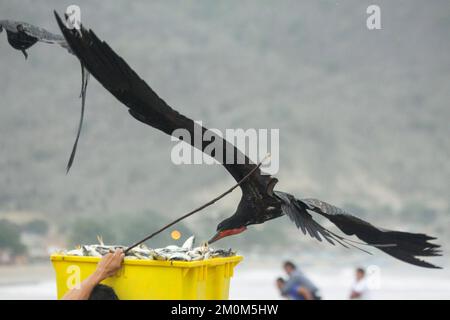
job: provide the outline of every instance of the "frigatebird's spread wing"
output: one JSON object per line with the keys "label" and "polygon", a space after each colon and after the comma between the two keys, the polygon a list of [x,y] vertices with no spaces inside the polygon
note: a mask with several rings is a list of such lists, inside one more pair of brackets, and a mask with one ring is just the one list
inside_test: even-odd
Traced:
{"label": "frigatebird's spread wing", "polygon": [[[56,44],[67,50],[69,53],[73,54],[62,35],[52,33],[43,28],[25,22],[10,20],[0,20],[0,32],[4,29],[6,30],[8,42],[13,48],[21,51],[27,60],[28,56],[26,50],[38,42],[41,42],[51,44]],[[82,127],[83,119],[84,115],[86,94],[89,77],[89,74],[81,64],[82,80],[80,98],[82,99],[81,114],[76,137],[68,163],[67,168],[67,172],[69,171],[74,159]]]}
{"label": "frigatebird's spread wing", "polygon": [[[360,247],[366,245],[374,247],[402,261],[418,266],[429,268],[441,268],[416,257],[422,257],[441,256],[440,245],[427,242],[436,239],[427,235],[383,229],[375,226],[359,218],[352,215],[340,208],[317,199],[297,199],[290,194],[278,191],[274,191],[276,196],[283,200],[282,210],[296,225],[304,234],[308,234],[312,237],[322,242],[321,237],[333,244],[336,242],[345,247],[351,246],[368,253],[370,253]],[[315,212],[326,218],[345,234],[349,236],[355,236],[365,243],[359,242],[341,236],[325,228],[315,221],[308,211]]]}
{"label": "frigatebird's spread wing", "polygon": [[[55,12],[56,18],[64,36],[71,49],[80,61],[101,84],[120,101],[129,108],[129,113],[136,119],[169,135],[173,135],[176,129],[185,129],[190,133],[191,139],[190,144],[207,154],[205,149],[211,142],[195,137],[199,134],[203,135],[208,129],[190,119],[173,109],[153,91],[147,83],[128,65],[126,61],[113,51],[107,43],[99,39],[92,30],[87,30],[82,27],[79,33],[67,28]],[[215,142],[219,141],[223,146],[223,155],[232,154],[236,158],[244,159],[244,164],[237,164],[235,160],[229,163],[219,158],[214,154],[208,154],[224,165],[224,166],[237,182],[245,176],[256,166],[241,151],[212,131],[209,131]],[[262,175],[258,168],[252,176],[242,185],[242,189],[251,188],[254,192],[263,193],[274,186],[276,179],[266,175]],[[194,141],[201,141],[201,146],[194,145]]]}
{"label": "frigatebird's spread wing", "polygon": [[38,42],[42,42],[52,44],[57,44],[66,49],[70,52],[70,49],[67,44],[63,36],[56,34],[50,32],[43,28],[24,22],[17,21],[11,20],[0,20],[0,31],[5,28],[7,35],[8,41],[12,47],[23,52],[24,56],[27,58],[28,56],[25,50],[29,49],[33,45]]}
{"label": "frigatebird's spread wing", "polygon": [[316,212],[325,217],[338,227],[341,231],[350,236],[354,235],[365,242],[367,244],[375,247],[396,258],[405,262],[419,266],[431,268],[439,268],[434,265],[417,258],[418,257],[440,256],[442,252],[438,249],[439,245],[428,242],[428,241],[437,239],[424,234],[395,231],[379,228],[361,219],[356,217],[337,207],[320,200],[314,199],[303,199],[299,201],[306,205],[308,210]]}

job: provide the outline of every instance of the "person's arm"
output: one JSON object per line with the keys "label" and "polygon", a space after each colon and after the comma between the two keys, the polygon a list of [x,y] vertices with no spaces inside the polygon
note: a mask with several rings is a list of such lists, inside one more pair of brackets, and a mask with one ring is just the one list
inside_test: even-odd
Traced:
{"label": "person's arm", "polygon": [[118,249],[113,253],[109,253],[103,257],[99,262],[97,267],[93,274],[81,282],[79,286],[72,289],[65,294],[62,298],[64,300],[88,300],[94,287],[107,278],[112,276],[116,274],[121,267],[122,262],[124,258],[124,254],[122,250]]}

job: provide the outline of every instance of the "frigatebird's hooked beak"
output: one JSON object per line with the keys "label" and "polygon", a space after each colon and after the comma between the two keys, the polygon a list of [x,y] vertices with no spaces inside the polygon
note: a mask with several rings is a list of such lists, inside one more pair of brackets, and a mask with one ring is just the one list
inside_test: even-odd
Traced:
{"label": "frigatebird's hooked beak", "polygon": [[208,244],[209,245],[222,238],[224,237],[222,236],[221,235],[222,232],[220,231],[218,232],[207,242]]}
{"label": "frigatebird's hooked beak", "polygon": [[208,242],[208,244],[212,244],[212,243],[217,241],[225,237],[241,233],[247,229],[245,226],[237,228],[226,230],[218,231]]}

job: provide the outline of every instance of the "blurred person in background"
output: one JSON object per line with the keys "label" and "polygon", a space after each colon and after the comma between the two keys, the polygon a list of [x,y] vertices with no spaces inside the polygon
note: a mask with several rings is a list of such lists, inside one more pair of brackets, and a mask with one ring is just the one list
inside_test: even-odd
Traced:
{"label": "blurred person in background", "polygon": [[115,275],[120,269],[125,255],[120,248],[113,253],[109,253],[100,260],[94,273],[80,283],[80,285],[72,289],[65,294],[62,299],[65,300],[119,300],[113,289],[108,286],[100,284],[100,282]]}
{"label": "blurred person in background", "polygon": [[292,287],[291,291],[290,291],[285,294],[283,294],[283,290],[286,284],[286,280],[282,279],[284,278],[279,277],[276,281],[277,288],[280,290],[281,295],[290,300],[313,300],[313,298],[309,290],[301,286],[296,286]]}
{"label": "blurred person in background", "polygon": [[[315,284],[300,271],[294,263],[290,261],[285,261],[283,267],[288,277],[287,281],[277,279],[277,285],[280,290],[282,296],[292,299],[299,300],[320,300],[319,290]],[[302,299],[296,299],[300,297],[301,295]]]}
{"label": "blurred person in background", "polygon": [[353,299],[366,300],[370,299],[370,292],[369,287],[367,281],[365,270],[360,267],[356,269],[355,276],[355,281],[352,286],[350,295],[350,299]]}

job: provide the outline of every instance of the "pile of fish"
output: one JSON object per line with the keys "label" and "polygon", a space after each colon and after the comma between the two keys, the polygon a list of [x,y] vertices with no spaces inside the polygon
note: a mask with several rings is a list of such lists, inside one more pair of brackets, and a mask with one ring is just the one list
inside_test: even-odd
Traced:
{"label": "pile of fish", "polygon": [[[234,256],[236,253],[230,249],[228,250],[210,248],[207,243],[205,243],[198,247],[194,247],[195,237],[193,236],[187,239],[181,247],[175,245],[171,245],[161,248],[152,249],[143,244],[136,247],[127,252],[125,259],[152,260],[185,261],[197,261],[220,257],[227,257]],[[69,256],[87,256],[100,257],[110,252],[114,252],[117,249],[125,250],[126,246],[112,245],[105,245],[100,237],[98,236],[99,244],[78,246],[76,249],[61,252],[61,254]]]}

